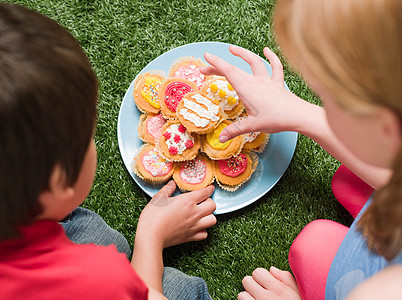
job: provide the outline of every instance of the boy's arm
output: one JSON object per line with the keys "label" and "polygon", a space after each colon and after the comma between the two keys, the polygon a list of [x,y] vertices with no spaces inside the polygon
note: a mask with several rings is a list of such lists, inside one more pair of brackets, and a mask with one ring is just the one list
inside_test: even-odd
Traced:
{"label": "boy's arm", "polygon": [[216,224],[216,217],[211,213],[216,209],[216,205],[210,197],[214,190],[213,186],[171,197],[176,187],[174,181],[170,181],[155,195],[141,213],[138,223],[136,234],[132,261],[132,265],[139,275],[149,287],[157,291],[162,292],[163,260],[163,249],[167,247],[190,241],[197,241],[207,238],[207,233],[206,229]]}
{"label": "boy's arm", "polygon": [[270,62],[272,67],[272,75],[270,76],[261,58],[248,50],[242,48],[231,46],[230,50],[232,54],[240,57],[251,66],[253,76],[213,55],[206,53],[205,58],[212,65],[202,68],[202,72],[207,75],[215,74],[225,76],[234,88],[245,106],[248,114],[247,118],[236,122],[224,129],[220,136],[221,142],[247,132],[263,131],[269,133],[274,133],[284,131],[294,131],[299,132],[313,139],[328,152],[345,165],[353,172],[366,182],[375,188],[379,188],[387,182],[391,174],[391,170],[374,167],[360,160],[341,143],[332,131],[328,124],[325,111],[320,107],[303,100],[284,88],[284,82],[283,67],[278,57],[266,47],[263,52]]}

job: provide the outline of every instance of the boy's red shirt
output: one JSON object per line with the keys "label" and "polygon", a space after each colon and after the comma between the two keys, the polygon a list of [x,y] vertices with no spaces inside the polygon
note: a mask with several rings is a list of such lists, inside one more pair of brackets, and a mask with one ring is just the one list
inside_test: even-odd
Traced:
{"label": "boy's red shirt", "polygon": [[72,243],[66,236],[62,227],[56,221],[37,221],[32,225],[21,228],[22,238],[0,242],[0,299],[147,299],[148,290],[144,283],[135,272],[124,254],[119,253],[115,246],[79,245]]}

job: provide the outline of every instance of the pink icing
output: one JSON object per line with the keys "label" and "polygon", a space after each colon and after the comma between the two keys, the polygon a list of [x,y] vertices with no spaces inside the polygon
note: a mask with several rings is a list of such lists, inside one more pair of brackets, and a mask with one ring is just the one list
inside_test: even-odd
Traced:
{"label": "pink icing", "polygon": [[197,87],[200,88],[205,80],[205,76],[200,72],[200,67],[197,66],[193,64],[189,63],[189,64],[179,66],[179,67],[174,74],[174,77],[184,78],[197,84]]}
{"label": "pink icing", "polygon": [[219,161],[219,166],[221,173],[228,176],[233,177],[239,176],[241,174],[246,170],[247,164],[247,157],[243,154],[239,154],[238,156],[232,157],[228,159]]}
{"label": "pink icing", "polygon": [[168,84],[165,90],[165,102],[167,106],[171,111],[176,112],[178,104],[179,104],[185,94],[190,93],[188,92],[193,92],[193,89],[187,84],[180,81],[175,81],[169,84]]}
{"label": "pink icing", "polygon": [[146,127],[147,132],[156,140],[160,140],[159,139],[162,133],[161,131],[162,127],[166,121],[162,116],[163,115],[159,114],[155,116],[151,116],[147,118]]}
{"label": "pink icing", "polygon": [[148,151],[143,154],[141,158],[141,162],[146,171],[148,171],[152,176],[157,177],[164,176],[168,174],[172,168],[173,167],[173,163],[172,162],[168,162],[159,156],[155,148],[152,150]]}
{"label": "pink icing", "polygon": [[184,182],[190,184],[198,184],[202,182],[205,178],[206,174],[206,164],[203,160],[199,159],[193,159],[182,164],[179,175]]}

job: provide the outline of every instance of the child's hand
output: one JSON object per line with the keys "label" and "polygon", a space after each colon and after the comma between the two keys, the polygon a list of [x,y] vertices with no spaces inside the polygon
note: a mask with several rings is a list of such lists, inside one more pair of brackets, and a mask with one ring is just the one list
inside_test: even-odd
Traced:
{"label": "child's hand", "polygon": [[136,235],[140,235],[144,238],[150,240],[158,246],[164,248],[186,242],[203,240],[207,237],[207,233],[206,229],[216,224],[216,217],[211,213],[216,209],[216,205],[210,197],[215,188],[211,186],[188,193],[184,193],[174,197],[170,197],[177,187],[173,180],[172,180],[167,184],[155,195],[144,209],[140,216]]}
{"label": "child's hand", "polygon": [[200,70],[206,75],[218,75],[225,76],[236,91],[247,111],[248,117],[232,124],[224,129],[221,134],[219,140],[223,142],[236,136],[242,134],[249,132],[262,131],[271,133],[290,130],[294,131],[300,121],[300,106],[306,103],[284,88],[284,80],[283,67],[278,57],[269,48],[264,48],[264,54],[270,62],[272,67],[272,76],[271,78],[261,58],[252,52],[242,48],[231,45],[229,49],[232,54],[240,57],[250,65],[253,75],[251,75],[219,58],[209,53],[205,53],[205,58],[211,65]]}
{"label": "child's hand", "polygon": [[290,272],[280,270],[272,266],[269,271],[262,268],[258,268],[254,270],[252,276],[245,276],[242,282],[246,291],[239,293],[238,298],[239,300],[262,299],[280,299],[297,300],[301,299],[296,282]]}

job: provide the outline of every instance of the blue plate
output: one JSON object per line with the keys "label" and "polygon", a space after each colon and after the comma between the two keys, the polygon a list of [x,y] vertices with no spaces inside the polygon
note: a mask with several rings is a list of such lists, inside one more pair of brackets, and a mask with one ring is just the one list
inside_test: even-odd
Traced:
{"label": "blue plate", "polygon": [[[249,181],[243,185],[235,192],[228,192],[223,190],[216,185],[216,189],[212,197],[215,202],[217,207],[214,213],[219,214],[231,212],[242,208],[256,201],[268,192],[279,180],[286,170],[293,156],[297,140],[297,132],[282,132],[272,134],[264,152],[259,155],[260,161],[256,170]],[[134,180],[145,193],[152,197],[163,186],[156,186],[147,183],[134,174],[130,166],[135,155],[138,149],[143,143],[138,137],[137,127],[139,118],[141,114],[136,107],[133,99],[134,79],[127,91],[123,99],[118,118],[118,140],[120,152],[125,165],[128,171]],[[238,67],[251,74],[251,67],[241,59],[232,55],[228,50],[229,44],[217,42],[201,42],[186,45],[173,49],[161,55],[148,64],[140,73],[156,70],[161,70],[167,73],[172,63],[177,59],[184,56],[192,56],[202,58],[205,52],[209,52],[222,58],[228,62]],[[264,60],[263,60],[270,75],[272,70],[270,65]]]}

